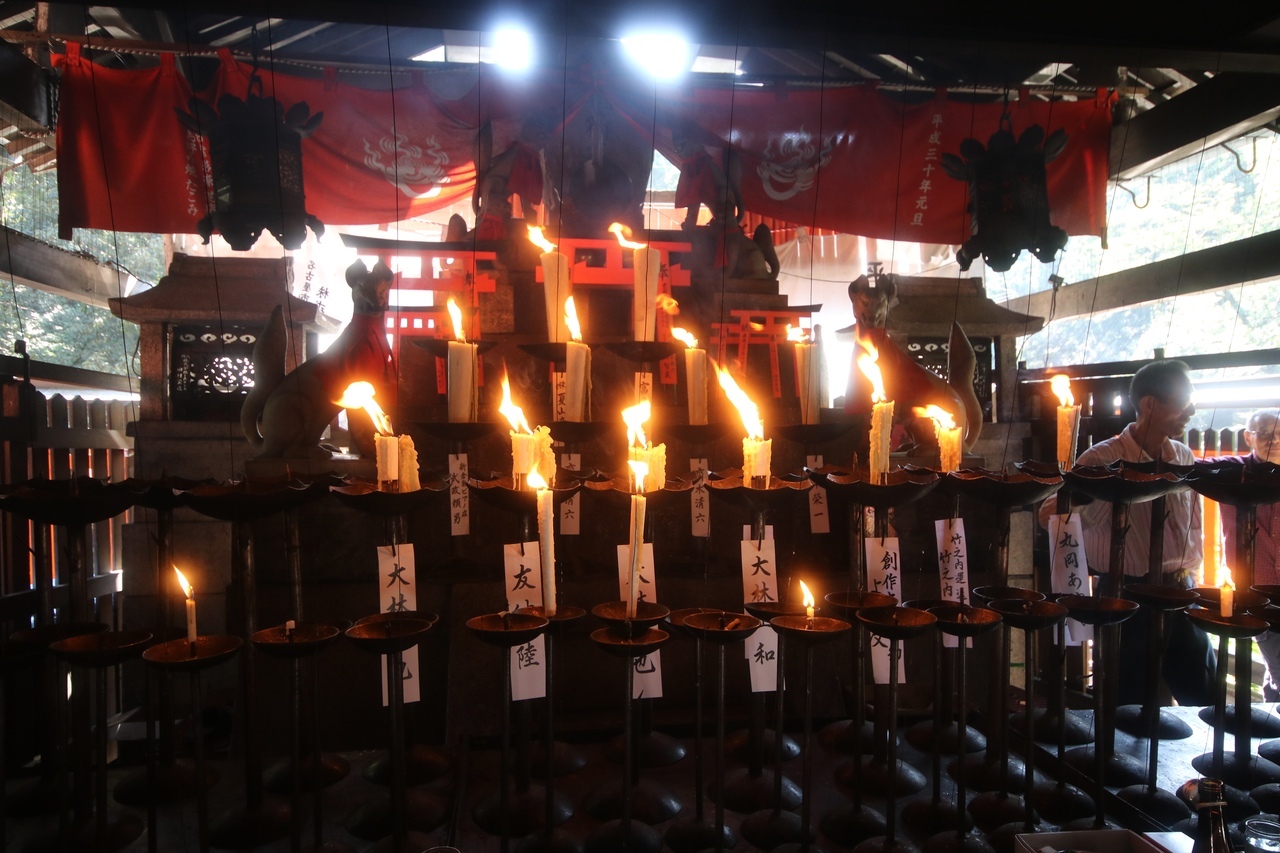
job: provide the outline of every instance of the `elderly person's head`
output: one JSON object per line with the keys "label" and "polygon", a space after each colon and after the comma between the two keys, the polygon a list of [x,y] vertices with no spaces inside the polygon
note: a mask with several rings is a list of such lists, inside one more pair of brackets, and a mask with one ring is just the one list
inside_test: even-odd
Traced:
{"label": "elderly person's head", "polygon": [[1280,435],[1277,434],[1280,429],[1280,408],[1272,407],[1257,410],[1249,417],[1245,432],[1245,440],[1258,457],[1280,465]]}
{"label": "elderly person's head", "polygon": [[1130,386],[1130,399],[1137,412],[1137,422],[1142,433],[1155,437],[1176,438],[1182,434],[1195,411],[1191,399],[1194,388],[1189,375],[1189,368],[1185,363],[1175,360],[1161,360],[1146,364],[1135,373]]}

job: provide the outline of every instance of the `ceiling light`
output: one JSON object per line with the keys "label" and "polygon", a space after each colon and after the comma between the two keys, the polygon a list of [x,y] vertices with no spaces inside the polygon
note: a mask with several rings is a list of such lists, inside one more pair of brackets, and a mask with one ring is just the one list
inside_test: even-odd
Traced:
{"label": "ceiling light", "polygon": [[515,71],[522,71],[530,68],[533,60],[533,42],[531,34],[523,29],[509,27],[496,30],[493,35],[494,60],[501,67]]}
{"label": "ceiling light", "polygon": [[630,59],[650,76],[658,80],[673,80],[689,70],[693,47],[686,39],[676,33],[651,31],[627,36],[621,39],[623,47]]}

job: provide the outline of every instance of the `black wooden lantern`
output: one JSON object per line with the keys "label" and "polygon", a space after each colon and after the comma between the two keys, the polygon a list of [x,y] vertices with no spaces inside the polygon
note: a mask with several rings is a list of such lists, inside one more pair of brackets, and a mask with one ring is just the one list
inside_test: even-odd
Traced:
{"label": "black wooden lantern", "polygon": [[1046,139],[1044,129],[1038,125],[1031,125],[1015,139],[1009,113],[1002,115],[1000,129],[990,137],[986,146],[971,137],[960,144],[960,156],[948,153],[942,155],[942,167],[950,177],[968,182],[970,195],[971,236],[956,254],[961,270],[968,270],[973,260],[980,256],[993,271],[1004,272],[1011,268],[1024,248],[1046,264],[1067,244],[1067,233],[1051,224],[1046,184],[1046,165],[1059,155],[1067,143],[1067,134],[1060,128]]}
{"label": "black wooden lantern", "polygon": [[254,74],[246,99],[224,94],[217,100],[217,109],[194,97],[189,104],[191,113],[175,110],[181,124],[193,133],[207,137],[214,189],[214,209],[197,223],[197,230],[207,243],[215,231],[223,236],[234,250],[245,251],[252,247],[263,230],[269,230],[287,250],[300,248],[308,225],[318,237],[324,233],[323,223],[305,210],[301,141],[319,127],[324,113],[311,114],[307,102],[299,102],[286,110],[278,100],[261,96],[261,79]]}

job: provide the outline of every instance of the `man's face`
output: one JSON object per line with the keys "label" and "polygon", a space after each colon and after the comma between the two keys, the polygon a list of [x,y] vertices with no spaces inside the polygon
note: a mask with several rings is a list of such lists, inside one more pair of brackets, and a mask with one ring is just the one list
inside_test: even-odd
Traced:
{"label": "man's face", "polygon": [[1150,401],[1148,420],[1148,428],[1157,434],[1170,438],[1177,438],[1184,433],[1191,417],[1195,414],[1196,409],[1191,401],[1193,387],[1188,380],[1177,384],[1170,392],[1145,398]]}
{"label": "man's face", "polygon": [[1245,432],[1246,440],[1258,457],[1270,462],[1280,464],[1280,435],[1276,435],[1280,428],[1280,423],[1275,418],[1261,417],[1252,427]]}

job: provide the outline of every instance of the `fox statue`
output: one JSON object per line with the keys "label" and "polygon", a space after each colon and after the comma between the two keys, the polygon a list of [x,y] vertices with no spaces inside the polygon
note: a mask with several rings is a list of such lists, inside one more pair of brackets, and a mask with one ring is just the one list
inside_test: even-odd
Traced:
{"label": "fox statue", "polygon": [[[240,422],[248,442],[260,458],[324,458],[329,453],[319,445],[325,428],[341,410],[338,401],[349,384],[363,380],[373,384],[379,405],[389,413],[394,410],[397,388],[397,368],[385,335],[385,315],[395,274],[380,260],[370,272],[359,259],[346,270],[346,281],[351,288],[355,315],[328,350],[298,366],[294,371],[285,374],[286,332],[280,305],[275,308],[253,350],[255,382],[242,407]],[[373,453],[372,423],[362,414],[351,419],[352,441],[363,456]]]}

